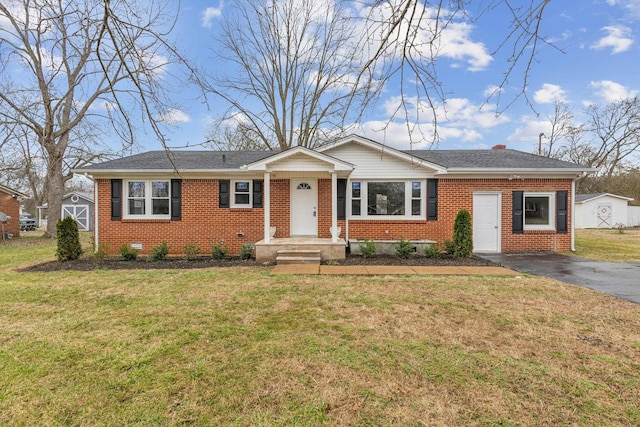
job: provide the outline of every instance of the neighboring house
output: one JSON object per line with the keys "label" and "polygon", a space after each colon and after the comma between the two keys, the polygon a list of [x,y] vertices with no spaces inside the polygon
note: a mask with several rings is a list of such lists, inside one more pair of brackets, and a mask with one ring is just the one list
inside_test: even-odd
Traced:
{"label": "neighboring house", "polygon": [[70,216],[76,220],[79,231],[93,231],[94,227],[94,202],[92,193],[88,192],[74,191],[63,196],[61,218],[64,218]]}
{"label": "neighboring house", "polygon": [[78,169],[74,172],[90,174],[95,181],[96,218],[95,241],[115,254],[123,243],[147,252],[165,240],[174,254],[180,254],[186,244],[195,243],[206,251],[212,243],[224,242],[235,255],[243,244],[255,244],[257,261],[273,261],[279,252],[318,246],[322,259],[342,259],[346,249],[367,238],[382,241],[412,240],[417,244],[431,241],[440,244],[452,237],[454,218],[462,207],[472,213],[474,250],[478,252],[565,251],[573,247],[572,205],[576,178],[593,170],[575,164],[508,149],[499,145],[490,150],[401,151],[355,135],[315,149],[296,147],[282,152],[256,152],[174,151],[170,161],[165,151],[153,151]]}
{"label": "neighboring house", "polygon": [[586,194],[576,195],[575,204],[575,228],[612,228],[620,225],[629,226],[628,215],[628,202],[634,200],[632,198],[606,193],[599,193],[595,194]]}
{"label": "neighboring house", "polygon": [[[20,211],[20,200],[28,198],[29,196],[21,192],[0,184],[0,212],[4,213],[8,218],[0,230],[4,230],[5,234],[10,234],[16,237],[20,235],[20,225],[19,221]],[[4,238],[0,233],[0,239]]]}

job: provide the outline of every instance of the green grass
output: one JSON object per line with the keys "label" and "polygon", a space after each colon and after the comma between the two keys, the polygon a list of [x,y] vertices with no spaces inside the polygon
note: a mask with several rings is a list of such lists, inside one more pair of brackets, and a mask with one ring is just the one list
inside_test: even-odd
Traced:
{"label": "green grass", "polygon": [[590,259],[597,260],[619,262],[640,262],[640,229],[626,229],[621,233],[616,229],[578,229],[575,237],[576,255]]}
{"label": "green grass", "polygon": [[54,245],[36,239],[0,246],[0,425],[308,425],[640,425],[640,319],[637,305],[580,288],[533,277],[368,277],[270,276],[267,268],[179,270],[22,273],[14,267],[53,258]]}

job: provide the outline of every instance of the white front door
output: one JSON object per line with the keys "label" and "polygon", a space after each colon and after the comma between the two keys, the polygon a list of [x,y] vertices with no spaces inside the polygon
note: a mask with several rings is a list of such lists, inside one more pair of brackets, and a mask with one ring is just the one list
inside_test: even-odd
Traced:
{"label": "white front door", "polygon": [[62,205],[62,218],[70,216],[77,221],[79,231],[85,231],[89,230],[89,209],[88,205]]}
{"label": "white front door", "polygon": [[293,179],[290,181],[291,189],[291,210],[290,214],[291,232],[291,236],[317,236],[317,179]]}
{"label": "white front door", "polygon": [[474,252],[485,253],[498,253],[501,249],[501,231],[500,229],[501,193],[473,193],[473,242]]}

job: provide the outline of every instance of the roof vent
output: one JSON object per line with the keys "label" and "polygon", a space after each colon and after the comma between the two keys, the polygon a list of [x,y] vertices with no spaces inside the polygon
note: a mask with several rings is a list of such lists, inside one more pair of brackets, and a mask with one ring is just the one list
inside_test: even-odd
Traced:
{"label": "roof vent", "polygon": [[222,154],[222,162],[225,163],[226,163],[226,154]]}
{"label": "roof vent", "polygon": [[502,150],[506,149],[506,145],[502,144],[500,144],[493,146],[492,149],[495,150]]}

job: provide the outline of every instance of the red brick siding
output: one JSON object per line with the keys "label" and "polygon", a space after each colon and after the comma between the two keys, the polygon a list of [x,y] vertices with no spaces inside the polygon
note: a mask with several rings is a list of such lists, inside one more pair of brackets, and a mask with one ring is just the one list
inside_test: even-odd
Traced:
{"label": "red brick siding", "polygon": [[[117,253],[119,246],[125,243],[143,243],[143,255],[166,239],[171,248],[171,254],[181,254],[185,245],[192,243],[199,245],[204,253],[209,253],[211,244],[223,240],[232,254],[238,254],[242,243],[254,243],[264,238],[264,208],[234,209],[218,207],[218,179],[182,179],[182,221],[156,220],[132,220],[110,221],[110,179],[97,179],[99,201],[99,239],[101,244],[108,245],[110,253]],[[414,220],[407,221],[349,220],[349,239],[370,238],[378,240],[409,239],[429,239],[441,243],[452,237],[454,217],[459,209],[466,208],[473,214],[473,191],[494,191],[502,193],[502,252],[511,252],[550,250],[558,251],[570,249],[570,234],[559,234],[547,231],[526,231],[522,234],[511,234],[511,191],[530,191],[553,192],[560,190],[571,191],[571,179],[534,179],[520,180],[492,179],[439,179],[438,221]],[[290,187],[288,179],[275,179],[270,182],[271,193],[271,225],[276,226],[276,237],[288,237],[290,232]],[[320,179],[318,183],[318,237],[329,239],[332,213],[331,200],[331,179]],[[342,228],[341,237],[345,237],[345,220],[337,223]],[[571,214],[570,210],[568,216],[570,229]],[[427,209],[425,199],[423,209]]]}
{"label": "red brick siding", "polygon": [[[4,232],[12,234],[15,238],[20,235],[19,212],[20,206],[19,201],[10,194],[0,190],[0,212],[4,212],[6,215],[12,217],[4,225]],[[1,227],[0,230],[0,239],[2,238],[1,233]]]}

